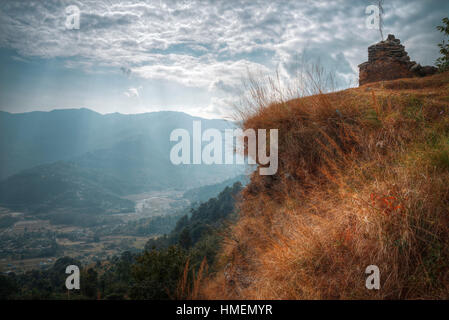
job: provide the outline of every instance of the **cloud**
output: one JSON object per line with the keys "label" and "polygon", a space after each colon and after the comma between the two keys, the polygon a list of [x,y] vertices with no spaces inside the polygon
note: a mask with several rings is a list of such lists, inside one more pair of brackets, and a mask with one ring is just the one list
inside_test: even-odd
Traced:
{"label": "cloud", "polygon": [[131,74],[132,70],[129,68],[124,67],[120,67],[121,72],[126,76],[129,77]]}
{"label": "cloud", "polygon": [[212,82],[209,88],[210,91],[212,91],[232,94],[238,94],[241,92],[240,83],[232,84],[227,83],[221,79],[217,79],[216,81]]}
{"label": "cloud", "polygon": [[[340,82],[344,83],[357,79],[357,65],[366,60],[368,46],[380,40],[378,31],[365,28],[365,8],[374,2],[368,0],[358,1],[329,0],[325,1],[261,0],[230,0],[226,1],[208,0],[151,0],[147,1],[111,0],[65,1],[49,0],[45,1],[1,1],[0,6],[0,47],[15,49],[22,58],[37,57],[48,59],[61,58],[66,59],[66,66],[91,72],[97,68],[111,68],[116,73],[118,69],[129,78],[132,69],[133,78],[171,82],[190,88],[201,88],[217,99],[229,98],[237,93],[242,78],[247,75],[248,70],[261,70],[266,73],[280,70],[285,77],[293,77],[299,63],[311,64],[318,61],[326,68],[334,70]],[[425,1],[385,1],[385,33],[393,33],[403,41],[412,59],[427,64],[432,63],[438,55],[436,44],[442,39],[435,27],[449,10],[449,2],[433,0]],[[81,10],[80,30],[66,30],[65,25],[65,8],[69,5],[77,5]],[[127,89],[127,97],[137,96]]]}
{"label": "cloud", "polygon": [[132,87],[128,89],[128,90],[124,92],[124,95],[130,98],[136,98],[140,97],[140,93],[139,92],[143,89],[141,85],[140,87],[134,88]]}

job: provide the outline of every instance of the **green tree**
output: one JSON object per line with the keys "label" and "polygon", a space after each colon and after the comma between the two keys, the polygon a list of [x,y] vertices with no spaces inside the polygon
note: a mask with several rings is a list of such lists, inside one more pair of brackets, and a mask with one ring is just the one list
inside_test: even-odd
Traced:
{"label": "green tree", "polygon": [[81,275],[81,291],[83,295],[89,298],[96,298],[97,296],[98,284],[98,275],[97,273],[94,269],[90,268],[88,269],[83,271]]}
{"label": "green tree", "polygon": [[179,232],[188,225],[189,221],[189,219],[187,215],[184,215],[184,216],[180,218],[176,224],[175,229],[174,227],[175,232]]}
{"label": "green tree", "polygon": [[[449,43],[446,43],[444,39],[438,46],[440,48],[440,52],[442,56],[440,57],[436,60],[436,64],[440,71],[441,72],[448,71],[449,69]],[[438,26],[437,25],[437,29],[446,35],[449,36],[449,18],[445,18],[442,20],[443,24],[444,25]]]}
{"label": "green tree", "polygon": [[179,237],[179,244],[182,248],[187,249],[188,249],[191,247],[192,241],[190,236],[190,232],[188,227],[184,228]]}
{"label": "green tree", "polygon": [[13,279],[13,277],[8,276],[0,275],[0,300],[4,300],[12,298],[17,291],[18,290],[17,285]]}
{"label": "green tree", "polygon": [[134,284],[131,290],[130,296],[132,299],[149,300],[163,300],[171,298],[176,290],[183,273],[186,264],[188,259],[187,253],[182,249],[176,246],[173,246],[166,249],[158,251],[158,250],[145,251],[142,255],[137,258],[137,262],[132,269],[132,276],[134,280]]}

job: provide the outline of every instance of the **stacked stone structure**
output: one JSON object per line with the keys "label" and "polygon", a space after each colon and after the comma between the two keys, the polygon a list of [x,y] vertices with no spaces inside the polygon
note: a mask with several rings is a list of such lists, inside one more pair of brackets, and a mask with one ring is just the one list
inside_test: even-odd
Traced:
{"label": "stacked stone structure", "polygon": [[399,39],[396,39],[394,35],[388,35],[387,39],[369,47],[368,50],[368,61],[359,65],[359,85],[380,81],[397,79],[402,78],[420,77],[430,75],[437,72],[437,68],[429,66],[422,67],[422,66],[414,61],[410,61],[410,58],[404,48]]}

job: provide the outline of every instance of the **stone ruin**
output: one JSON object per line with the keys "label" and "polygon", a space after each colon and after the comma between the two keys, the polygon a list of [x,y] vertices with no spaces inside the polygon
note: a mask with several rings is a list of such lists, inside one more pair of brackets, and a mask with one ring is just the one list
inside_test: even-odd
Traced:
{"label": "stone ruin", "polygon": [[359,65],[359,85],[380,81],[391,80],[402,78],[421,77],[434,74],[437,72],[437,68],[430,66],[422,66],[414,61],[411,61],[403,45],[401,45],[400,40],[395,38],[395,36],[390,34],[386,40],[373,45],[368,48],[368,61]]}

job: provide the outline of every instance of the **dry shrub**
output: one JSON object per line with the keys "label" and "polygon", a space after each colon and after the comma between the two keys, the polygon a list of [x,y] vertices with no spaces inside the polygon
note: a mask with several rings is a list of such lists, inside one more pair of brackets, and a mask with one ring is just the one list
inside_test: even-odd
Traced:
{"label": "dry shrub", "polygon": [[[208,271],[208,267],[206,258],[204,258],[201,263],[197,272],[195,274],[195,269],[190,268],[190,262],[189,258],[186,262],[181,278],[179,279],[175,294],[171,297],[176,300],[195,300],[200,298],[200,291],[204,277]],[[189,270],[191,271],[191,275],[189,277]]]}
{"label": "dry shrub", "polygon": [[[239,204],[240,220],[232,227],[220,258],[222,270],[202,288],[206,298],[257,299],[449,299],[449,158],[448,154],[449,122],[447,113],[434,111],[441,106],[435,102],[446,99],[449,73],[423,79],[411,79],[416,88],[421,83],[438,83],[430,94],[384,90],[379,84],[330,94],[319,93],[313,96],[267,104],[245,115],[244,128],[279,128],[279,170],[275,176],[260,176],[254,172]],[[368,290],[365,286],[365,267],[376,264],[381,270],[381,290]],[[382,87],[395,88],[394,81],[383,83]]]}

